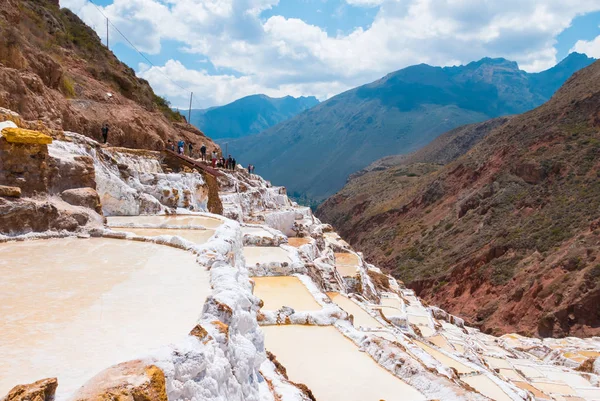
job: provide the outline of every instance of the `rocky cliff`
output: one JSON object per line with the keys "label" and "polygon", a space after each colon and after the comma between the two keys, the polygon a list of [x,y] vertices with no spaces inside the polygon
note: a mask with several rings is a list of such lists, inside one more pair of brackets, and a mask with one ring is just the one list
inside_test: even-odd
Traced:
{"label": "rocky cliff", "polygon": [[5,0],[0,3],[0,106],[16,111],[27,120],[40,120],[50,129],[73,131],[97,140],[101,140],[101,126],[105,123],[110,124],[109,141],[112,145],[135,148],[162,149],[167,141],[183,139],[196,145],[197,150],[204,142],[210,150],[219,148],[197,128],[185,123],[185,118],[171,110],[167,102],[156,95],[146,81],[136,77],[133,70],[118,60],[100,41],[95,32],[67,9],[60,9],[57,1],[45,0]]}
{"label": "rocky cliff", "polygon": [[415,164],[370,172],[355,179],[320,208],[319,215],[334,224],[343,236],[371,259],[404,281],[426,299],[440,305],[486,331],[496,333],[512,331],[543,336],[590,335],[599,333],[600,311],[597,307],[600,299],[599,231],[600,189],[598,185],[600,140],[600,63],[596,63],[572,76],[547,104],[513,119],[496,129],[466,154],[445,165]]}

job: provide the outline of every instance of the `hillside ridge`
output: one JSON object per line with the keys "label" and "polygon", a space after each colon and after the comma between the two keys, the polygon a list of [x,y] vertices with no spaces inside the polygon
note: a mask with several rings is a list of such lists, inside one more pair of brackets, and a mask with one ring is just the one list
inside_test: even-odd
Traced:
{"label": "hillside ridge", "polygon": [[103,45],[94,30],[83,23],[76,14],[65,8],[60,8],[56,0],[7,0],[0,3],[0,107],[16,111],[26,120],[39,120],[50,129],[78,132],[101,141],[101,126],[106,123],[110,126],[108,141],[113,145],[134,148],[163,149],[168,140],[177,141],[181,139],[199,146],[204,142],[211,149],[219,150],[217,146],[199,130],[185,122],[185,118],[171,109],[167,101],[155,94],[147,81],[137,77],[134,71],[116,58],[114,54]]}
{"label": "hillside ridge", "polygon": [[273,98],[263,94],[257,94],[244,97],[222,106],[212,107],[208,109],[191,111],[191,123],[202,131],[206,132],[214,139],[220,142],[228,140],[257,134],[320,103],[314,96],[302,96],[297,98],[290,96],[278,98]]}
{"label": "hillside ridge", "polygon": [[392,166],[381,171],[373,170],[350,181],[345,188],[322,205],[317,216],[333,224],[340,233],[371,260],[387,269],[427,300],[467,319],[470,323],[490,333],[500,334],[510,331],[539,336],[598,335],[600,313],[597,308],[600,297],[600,230],[600,189],[597,177],[600,170],[600,61],[596,63],[574,74],[548,102],[495,128],[465,154],[444,165],[421,163]]}
{"label": "hillside ridge", "polygon": [[466,124],[484,121],[494,117],[522,113],[540,105],[549,99],[548,93],[553,91],[576,70],[589,64],[594,60],[574,54],[567,57],[568,62],[559,65],[553,71],[530,74],[518,69],[515,62],[485,59],[462,66],[449,67],[413,66],[391,73],[380,79],[342,93],[310,109],[251,138],[244,138],[230,142],[229,147],[243,163],[252,163],[269,179],[279,185],[286,185],[294,198],[310,203],[318,203],[334,193],[344,185],[349,175],[364,168],[374,161],[385,156],[410,153],[422,147],[444,132]]}

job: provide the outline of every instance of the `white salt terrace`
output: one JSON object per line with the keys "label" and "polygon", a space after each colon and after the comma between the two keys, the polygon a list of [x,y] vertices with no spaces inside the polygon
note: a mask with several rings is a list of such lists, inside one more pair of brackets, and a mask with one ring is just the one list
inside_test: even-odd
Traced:
{"label": "white salt terrace", "polygon": [[114,228],[115,231],[127,232],[142,236],[153,237],[165,235],[174,236],[179,236],[189,241],[200,245],[208,242],[211,237],[215,234],[215,230],[207,229],[203,230],[185,229],[172,229],[150,228],[131,228]]}
{"label": "white salt terrace", "polygon": [[248,246],[243,248],[243,254],[246,260],[246,266],[254,266],[258,264],[265,264],[274,262],[282,264],[285,263],[292,263],[287,251],[279,247],[268,247]]}
{"label": "white salt terrace", "polygon": [[261,227],[253,227],[247,226],[241,228],[243,236],[244,235],[250,235],[254,236],[270,238],[274,238],[273,234]]}
{"label": "white salt terrace", "polygon": [[353,323],[356,328],[374,329],[383,327],[381,323],[380,323],[357,304],[343,295],[335,292],[326,293],[330,299],[342,309],[353,316]]}
{"label": "white salt terrace", "polygon": [[356,345],[346,338],[335,328],[330,326],[323,327],[291,325],[293,326],[267,326],[262,328],[265,334],[265,345],[286,368],[290,381],[304,383],[311,389],[316,399],[320,401],[370,401],[425,400],[425,396],[380,366],[366,354],[360,351]]}
{"label": "white salt terrace", "polygon": [[359,264],[359,259],[357,255],[350,253],[334,253],[335,258],[336,268],[342,277],[352,277],[356,275]]}
{"label": "white salt terrace", "polygon": [[462,377],[461,380],[468,384],[482,394],[491,399],[497,401],[511,401],[512,399],[503,391],[501,387],[496,384],[493,380],[488,377],[484,375],[477,375],[471,376]]}
{"label": "white salt terrace", "polygon": [[149,351],[184,338],[195,325],[207,296],[210,292],[209,273],[196,263],[193,254],[170,247],[146,242],[99,238],[87,239],[54,239],[0,244],[0,286],[3,290],[0,295],[0,394],[5,394],[17,383],[29,383],[45,377],[58,377],[59,385],[57,393],[60,399],[69,395],[91,377],[108,366],[143,356]]}
{"label": "white salt terrace", "polygon": [[264,301],[263,309],[275,311],[285,306],[301,311],[313,311],[320,310],[321,306],[319,305],[303,283],[296,277],[282,276],[284,277],[257,277],[253,278],[255,283],[254,290],[254,294]]}
{"label": "white salt terrace", "polygon": [[141,215],[139,216],[111,216],[107,217],[108,225],[112,227],[122,227],[132,225],[170,226],[181,226],[185,227],[190,226],[199,226],[211,229],[216,229],[224,222],[221,220],[216,218],[198,215]]}

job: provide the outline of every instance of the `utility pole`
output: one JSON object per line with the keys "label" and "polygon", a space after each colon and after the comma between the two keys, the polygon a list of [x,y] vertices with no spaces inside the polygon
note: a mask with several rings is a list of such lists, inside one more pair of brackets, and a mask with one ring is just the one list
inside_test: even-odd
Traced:
{"label": "utility pole", "polygon": [[191,92],[190,99],[189,111],[188,116],[188,123],[191,124],[191,112],[192,104],[193,92]]}
{"label": "utility pole", "polygon": [[106,44],[108,49],[110,50],[109,43],[109,21],[107,17],[106,20]]}

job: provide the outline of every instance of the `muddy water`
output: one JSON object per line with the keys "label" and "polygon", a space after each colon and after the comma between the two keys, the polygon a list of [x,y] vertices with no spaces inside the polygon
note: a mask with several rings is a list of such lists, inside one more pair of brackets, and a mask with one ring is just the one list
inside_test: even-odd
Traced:
{"label": "muddy water", "polygon": [[214,229],[220,226],[223,222],[216,218],[193,215],[142,215],[138,216],[107,216],[108,226],[121,226],[131,224],[139,224],[185,226],[202,226],[206,228]]}
{"label": "muddy water", "polygon": [[0,313],[0,394],[6,394],[15,384],[26,383],[48,377],[59,377],[58,396],[63,398],[101,370],[116,363],[136,358],[155,348],[183,338],[195,324],[210,289],[209,274],[198,265],[191,253],[165,246],[135,241],[100,239],[61,239],[0,244]]}
{"label": "muddy water", "polygon": [[165,235],[176,235],[197,244],[204,244],[215,234],[215,230],[209,230],[211,229],[203,230],[177,229],[146,228],[116,228],[115,231],[130,232],[142,236],[147,236],[151,237]]}
{"label": "muddy water", "polygon": [[254,266],[257,264],[263,264],[272,262],[285,263],[291,263],[291,260],[288,255],[287,251],[282,248],[278,247],[259,247],[249,246],[243,248],[243,253],[246,260],[246,266]]}
{"label": "muddy water", "polygon": [[299,311],[313,311],[320,310],[321,306],[319,305],[303,283],[296,277],[256,277],[252,279],[255,281],[254,294],[264,301],[263,310],[279,310],[282,306],[287,306]]}
{"label": "muddy water", "polygon": [[265,343],[268,350],[274,353],[277,358],[286,368],[290,381],[307,384],[318,401],[370,401],[425,400],[424,396],[415,389],[385,370],[333,327],[299,326],[268,326],[261,329],[265,332]]}

